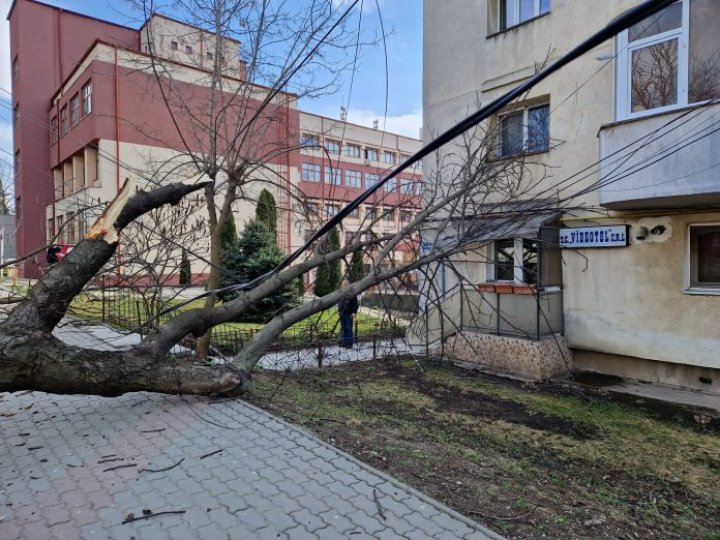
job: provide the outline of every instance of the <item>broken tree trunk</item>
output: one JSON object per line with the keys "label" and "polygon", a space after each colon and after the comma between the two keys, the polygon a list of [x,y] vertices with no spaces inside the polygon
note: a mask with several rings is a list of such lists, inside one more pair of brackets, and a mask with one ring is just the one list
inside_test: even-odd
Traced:
{"label": "broken tree trunk", "polygon": [[145,349],[137,348],[127,351],[101,351],[68,346],[50,334],[64,316],[72,300],[115,253],[120,233],[125,226],[146,213],[167,204],[176,205],[185,195],[205,187],[206,183],[188,185],[179,183],[166,185],[149,192],[140,191],[131,197],[131,183],[127,180],[122,189],[84,239],[59,263],[50,269],[0,326],[0,391],[35,390],[57,393],[81,393],[113,396],[132,391],[151,391],[167,393],[206,394],[238,394],[244,392],[249,382],[249,374],[231,365],[213,366],[154,357]]}

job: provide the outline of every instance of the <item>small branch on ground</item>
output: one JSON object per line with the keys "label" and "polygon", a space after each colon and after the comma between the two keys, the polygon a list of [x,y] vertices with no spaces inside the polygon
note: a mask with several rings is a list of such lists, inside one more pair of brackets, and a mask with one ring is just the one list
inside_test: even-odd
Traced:
{"label": "small branch on ground", "polygon": [[381,506],[379,500],[376,489],[373,489],[373,498],[377,508],[378,512],[378,514],[382,520],[387,520],[387,519]]}
{"label": "small branch on ground", "polygon": [[130,464],[125,464],[119,465],[105,469],[101,472],[107,472],[119,469],[124,468],[136,467],[138,465],[134,463]]}
{"label": "small branch on ground", "polygon": [[183,514],[187,512],[185,510],[173,511],[165,511],[153,513],[152,511],[148,510],[143,510],[143,516],[136,516],[132,513],[128,513],[125,518],[122,522],[122,524],[130,523],[136,521],[147,519],[163,515],[171,515]]}
{"label": "small branch on ground", "polygon": [[203,455],[198,459],[202,459],[201,460],[214,455],[221,453],[224,449],[219,449],[217,450]]}
{"label": "small branch on ground", "polygon": [[172,465],[164,468],[158,469],[154,469],[144,468],[139,470],[138,472],[142,473],[143,472],[148,472],[155,473],[164,472],[172,469],[178,466],[183,462],[185,458],[181,458],[179,461]]}

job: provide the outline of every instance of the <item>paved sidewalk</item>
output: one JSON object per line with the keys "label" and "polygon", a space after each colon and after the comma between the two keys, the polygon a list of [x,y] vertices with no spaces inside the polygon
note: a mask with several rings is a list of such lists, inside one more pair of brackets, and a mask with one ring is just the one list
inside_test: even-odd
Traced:
{"label": "paved sidewalk", "polygon": [[[0,539],[16,539],[203,539],[336,539],[340,538],[483,539],[499,537],[432,500],[393,480],[307,434],[240,400],[213,401],[201,398],[135,393],[112,399],[87,396],[61,396],[38,393],[0,394],[0,427],[3,439],[0,449]],[[122,524],[132,514],[135,520]]]}

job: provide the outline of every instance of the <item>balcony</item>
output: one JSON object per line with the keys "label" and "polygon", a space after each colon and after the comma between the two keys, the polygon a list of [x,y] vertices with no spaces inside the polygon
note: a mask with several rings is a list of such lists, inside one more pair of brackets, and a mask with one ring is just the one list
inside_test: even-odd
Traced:
{"label": "balcony", "polygon": [[720,132],[717,127],[720,104],[686,107],[686,108],[606,125],[600,130],[601,185],[599,189],[599,199],[602,206],[612,209],[657,209],[675,207],[695,207],[720,203],[720,159],[716,150],[720,147]]}

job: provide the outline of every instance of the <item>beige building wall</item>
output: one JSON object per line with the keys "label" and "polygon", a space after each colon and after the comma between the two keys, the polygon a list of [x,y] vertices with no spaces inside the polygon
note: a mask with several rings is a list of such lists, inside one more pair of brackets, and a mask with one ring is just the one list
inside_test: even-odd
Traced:
{"label": "beige building wall", "polygon": [[[677,384],[679,379],[663,375],[671,372],[655,367],[657,361],[684,365],[699,370],[683,378],[681,384],[707,389],[720,389],[720,333],[715,322],[720,311],[720,297],[717,293],[693,294],[689,291],[689,224],[720,223],[720,213],[699,213],[691,207],[671,211],[651,206],[640,211],[613,211],[599,207],[598,192],[593,190],[568,202],[577,208],[563,214],[564,226],[631,224],[631,245],[625,248],[563,250],[565,332],[582,368],[644,379]],[[640,3],[632,0],[553,0],[551,12],[503,32],[493,33],[487,1],[463,0],[424,1],[424,142],[530,77],[543,62],[552,62],[626,10]],[[550,102],[551,150],[531,157],[546,166],[546,177],[534,193],[550,193],[564,200],[587,189],[600,179],[597,167],[574,177],[600,158],[598,134],[603,125],[615,122],[615,41],[606,42],[534,88],[527,97],[526,103]],[[635,238],[638,227],[663,223],[668,230],[656,239],[641,241]],[[674,163],[672,170],[687,168],[694,160],[685,155],[683,163]],[[474,279],[485,281],[487,265],[481,263]],[[662,169],[650,181],[663,182]],[[432,160],[426,159],[425,170],[431,172]],[[714,377],[707,377],[707,367],[714,371]],[[720,172],[714,168],[716,185]],[[540,175],[540,167],[530,169]]]}

